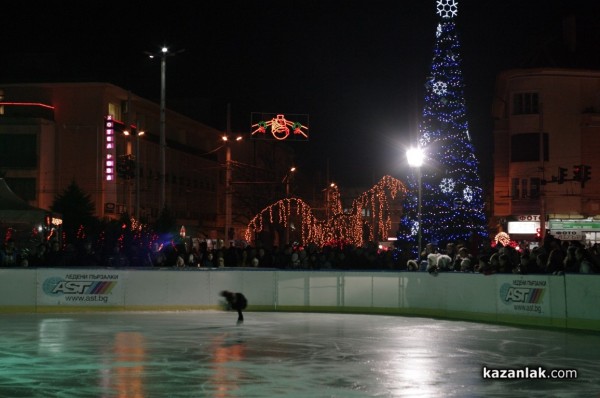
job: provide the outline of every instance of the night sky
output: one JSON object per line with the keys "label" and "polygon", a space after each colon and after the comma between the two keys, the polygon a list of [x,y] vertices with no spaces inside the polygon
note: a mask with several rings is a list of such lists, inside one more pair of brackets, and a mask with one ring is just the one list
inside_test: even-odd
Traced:
{"label": "night sky", "polygon": [[[186,50],[167,60],[167,107],[171,108],[186,99],[201,116],[200,122],[225,130],[227,102],[231,104],[233,131],[250,132],[250,112],[308,114],[310,118],[310,142],[293,143],[300,172],[318,172],[343,186],[370,185],[386,174],[402,179],[406,174],[405,149],[415,142],[424,84],[432,57],[437,21],[435,0],[315,0],[293,1],[250,0],[244,1],[216,0],[212,1],[162,2],[155,4],[145,1],[113,2],[76,1],[46,2],[11,2],[2,8],[3,53],[0,64],[0,83],[89,81],[108,82],[158,102],[160,94],[160,62],[146,57],[144,51],[156,51],[165,43],[173,51]],[[470,129],[481,164],[481,175],[485,179],[491,176],[492,130],[491,105],[496,74],[501,70],[550,63],[547,48],[560,42],[563,15],[574,8],[598,19],[600,8],[595,1],[509,0],[505,1],[459,0],[458,28],[462,43],[463,73]]]}

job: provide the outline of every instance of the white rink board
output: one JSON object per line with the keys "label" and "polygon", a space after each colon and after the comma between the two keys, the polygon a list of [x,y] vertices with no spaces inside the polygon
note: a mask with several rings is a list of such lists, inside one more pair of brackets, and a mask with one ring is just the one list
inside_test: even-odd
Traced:
{"label": "white rink board", "polygon": [[249,310],[344,311],[345,307],[353,311],[380,313],[414,314],[475,319],[487,321],[595,330],[600,330],[600,278],[595,275],[492,275],[444,273],[434,276],[424,272],[289,271],[270,269],[123,269],[48,268],[12,269],[0,269],[0,312],[20,312],[58,311],[64,309],[171,310],[197,308],[220,308],[220,290],[242,291],[248,298]]}

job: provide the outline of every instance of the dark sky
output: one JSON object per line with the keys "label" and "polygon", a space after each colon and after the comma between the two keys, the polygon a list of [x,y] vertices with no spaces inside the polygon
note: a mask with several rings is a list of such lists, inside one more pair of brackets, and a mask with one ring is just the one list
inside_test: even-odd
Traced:
{"label": "dark sky", "polygon": [[[388,173],[401,179],[405,173],[405,148],[415,142],[418,116],[423,94],[422,88],[431,62],[437,22],[435,0],[341,0],[265,1],[204,0],[159,2],[137,1],[119,2],[71,1],[51,2],[12,2],[4,7],[1,15],[3,43],[0,68],[0,83],[58,81],[102,81],[112,83],[158,102],[160,91],[160,63],[148,59],[143,51],[156,51],[164,43],[175,51],[186,50],[167,60],[167,107],[182,97],[199,107],[208,100],[212,107],[202,121],[221,129],[226,127],[226,103],[231,103],[233,131],[249,132],[250,112],[309,114],[310,120],[310,142],[293,144],[298,154],[297,163],[300,169],[318,171],[343,185],[372,184]],[[561,16],[569,9],[585,9],[588,15],[600,15],[598,1],[508,0],[504,1],[460,0],[457,22],[462,44],[463,67],[470,129],[482,167],[483,178],[491,174],[492,133],[491,104],[496,74],[501,70],[530,65],[545,54],[545,46],[559,37],[562,27]]]}

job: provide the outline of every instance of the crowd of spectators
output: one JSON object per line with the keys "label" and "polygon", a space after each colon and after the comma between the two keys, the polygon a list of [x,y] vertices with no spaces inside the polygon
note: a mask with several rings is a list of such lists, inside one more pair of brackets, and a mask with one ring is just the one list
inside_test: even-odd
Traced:
{"label": "crowd of spectators", "polygon": [[543,245],[531,248],[518,249],[512,246],[504,246],[500,245],[483,250],[481,254],[475,256],[471,254],[467,246],[448,243],[442,252],[433,245],[429,243],[421,254],[419,261],[408,261],[409,269],[424,269],[431,273],[446,272],[460,272],[481,273],[486,275],[497,274],[550,274],[554,275],[573,274],[589,274],[600,273],[600,243],[587,246],[577,241],[563,241],[555,239],[550,236]]}
{"label": "crowd of spectators", "polygon": [[510,246],[502,246],[478,248],[476,254],[468,245],[460,243],[447,243],[442,250],[429,242],[416,260],[411,258],[409,251],[380,248],[376,243],[370,243],[361,248],[350,245],[318,247],[314,245],[288,245],[270,248],[258,246],[211,248],[204,242],[195,246],[183,241],[171,241],[162,244],[155,242],[148,247],[134,244],[125,249],[119,245],[97,248],[88,240],[79,245],[60,245],[58,241],[38,245],[32,250],[20,250],[12,239],[6,239],[0,251],[0,267],[68,267],[73,266],[122,268],[129,267],[189,269],[194,268],[252,267],[298,270],[325,270],[330,269],[353,270],[395,270],[441,272],[460,272],[490,274],[529,274],[600,273],[600,244],[595,244],[588,247],[578,242],[571,242],[547,239],[543,246],[520,250]]}

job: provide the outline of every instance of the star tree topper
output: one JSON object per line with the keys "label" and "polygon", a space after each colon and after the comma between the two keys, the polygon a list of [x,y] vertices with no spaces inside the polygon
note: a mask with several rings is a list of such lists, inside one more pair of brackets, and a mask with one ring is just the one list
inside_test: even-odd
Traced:
{"label": "star tree topper", "polygon": [[458,1],[454,0],[437,0],[437,14],[445,19],[450,19],[457,16],[458,12]]}

